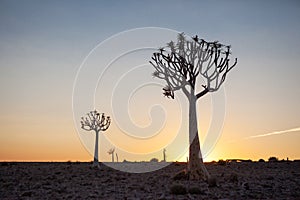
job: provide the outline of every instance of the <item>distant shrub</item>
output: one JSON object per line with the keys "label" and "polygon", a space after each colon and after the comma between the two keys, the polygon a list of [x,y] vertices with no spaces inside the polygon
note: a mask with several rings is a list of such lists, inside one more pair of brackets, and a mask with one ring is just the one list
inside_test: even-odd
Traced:
{"label": "distant shrub", "polygon": [[156,158],[153,158],[149,161],[152,162],[157,162],[160,161]]}
{"label": "distant shrub", "polygon": [[187,193],[186,187],[182,184],[176,183],[174,184],[170,187],[170,190],[171,194],[179,195],[183,195]]}
{"label": "distant shrub", "polygon": [[270,162],[278,162],[278,158],[276,157],[271,157],[267,160]]}
{"label": "distant shrub", "polygon": [[216,164],[217,162],[214,160],[209,163],[213,164]]}
{"label": "distant shrub", "polygon": [[263,159],[259,159],[258,162],[265,162],[265,160]]}
{"label": "distant shrub", "polygon": [[220,165],[226,165],[226,161],[225,161],[221,159],[218,161],[219,166]]}
{"label": "distant shrub", "polygon": [[241,162],[252,162],[252,160],[250,159],[246,160],[241,160]]}

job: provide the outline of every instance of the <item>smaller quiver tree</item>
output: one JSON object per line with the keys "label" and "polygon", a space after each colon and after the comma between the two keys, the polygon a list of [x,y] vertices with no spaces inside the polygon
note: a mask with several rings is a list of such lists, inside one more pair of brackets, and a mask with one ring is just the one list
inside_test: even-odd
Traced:
{"label": "smaller quiver tree", "polygon": [[99,113],[99,112],[95,110],[85,114],[88,115],[84,118],[83,116],[81,119],[81,127],[83,130],[90,131],[94,131],[96,135],[95,144],[94,156],[94,160],[93,165],[99,166],[98,159],[98,148],[99,132],[102,131],[106,131],[109,127],[111,123],[111,120],[109,116],[105,116],[105,114],[103,113]]}
{"label": "smaller quiver tree", "polygon": [[114,162],[114,156],[115,148],[111,148],[107,153],[112,156],[112,162]]}

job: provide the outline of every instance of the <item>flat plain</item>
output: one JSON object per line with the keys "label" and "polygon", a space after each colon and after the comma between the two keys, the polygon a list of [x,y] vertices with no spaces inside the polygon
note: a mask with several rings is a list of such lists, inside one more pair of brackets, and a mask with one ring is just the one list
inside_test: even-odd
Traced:
{"label": "flat plain", "polygon": [[[285,161],[283,162],[237,162],[221,163],[215,162],[206,164],[207,169],[217,181],[215,185],[210,185],[203,181],[193,181],[185,179],[174,180],[174,174],[181,170],[185,169],[187,163],[173,163],[159,170],[146,173],[131,173],[119,171],[100,163],[100,168],[92,167],[92,163],[86,162],[5,162],[0,163],[0,198],[3,199],[300,199],[300,162]],[[149,163],[128,163],[125,165],[145,165],[146,168]],[[122,163],[114,163],[117,165],[122,165]]]}

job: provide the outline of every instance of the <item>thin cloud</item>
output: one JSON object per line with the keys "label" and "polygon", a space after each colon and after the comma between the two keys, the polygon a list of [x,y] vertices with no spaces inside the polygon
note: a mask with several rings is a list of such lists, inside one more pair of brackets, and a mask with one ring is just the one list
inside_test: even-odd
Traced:
{"label": "thin cloud", "polygon": [[256,138],[270,136],[275,135],[286,134],[284,133],[295,132],[300,131],[300,127],[297,128],[289,129],[288,130],[276,131],[264,134],[254,135],[255,136],[250,136],[244,139],[251,139]]}

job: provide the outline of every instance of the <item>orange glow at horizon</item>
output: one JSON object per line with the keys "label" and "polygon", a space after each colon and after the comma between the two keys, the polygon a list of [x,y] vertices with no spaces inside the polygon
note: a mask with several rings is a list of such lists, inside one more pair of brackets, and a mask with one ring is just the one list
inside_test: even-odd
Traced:
{"label": "orange glow at horizon", "polygon": [[[0,161],[7,161],[89,161],[93,160],[93,154],[89,153],[82,143],[73,125],[73,121],[70,119],[48,117],[36,118],[35,121],[33,115],[29,118],[18,119],[19,126],[11,126],[11,122],[16,120],[13,116],[10,118],[2,118],[1,125],[0,144]],[[212,151],[208,156],[204,158],[204,161],[209,161],[223,159],[248,159],[257,160],[261,158],[267,159],[271,156],[275,156],[281,159],[289,158],[290,160],[299,159],[300,152],[297,141],[300,141],[300,132],[297,132],[251,139],[245,140],[245,135],[240,135],[241,132],[251,135],[252,130],[246,130],[241,126],[237,126],[231,127],[230,124],[232,124],[230,114],[226,121],[221,137]],[[122,140],[123,144],[128,144],[128,151],[144,153],[155,149],[161,149],[170,137],[170,135],[162,133],[170,133],[174,134],[176,129],[171,128],[164,130],[161,134],[160,140],[154,142],[136,143],[129,144]],[[200,129],[200,138],[201,144],[209,126],[209,119],[201,117],[199,125]],[[135,161],[150,160],[150,158],[136,158],[126,154],[120,156],[120,161],[127,160]],[[173,157],[173,159],[167,161],[180,161],[185,162],[189,152],[184,153],[181,157]],[[100,152],[102,161],[110,161],[110,156],[105,152]],[[167,159],[172,157],[172,150],[167,148]],[[183,149],[185,149],[188,142],[186,138],[182,140]],[[161,160],[162,156],[161,152],[157,152],[154,156]],[[113,136],[113,129],[109,130],[105,134]],[[87,135],[93,135],[93,132],[86,132]],[[105,146],[105,150],[111,148],[111,146]],[[55,126],[59,122],[61,126]]]}
{"label": "orange glow at horizon", "polygon": [[[77,135],[72,128],[64,130],[64,134],[59,134],[58,132],[51,134],[53,130],[51,131],[47,131],[47,136],[35,133],[33,134],[24,133],[23,135],[17,134],[10,131],[11,137],[0,137],[1,141],[0,152],[0,160],[4,161],[82,161],[84,162],[93,160],[93,155],[89,154],[80,141]],[[206,162],[222,159],[251,159],[254,161],[262,158],[266,160],[271,156],[275,156],[285,160],[287,157],[291,160],[295,159],[299,159],[300,150],[299,150],[297,141],[300,141],[300,132],[296,133],[290,134],[290,139],[286,139],[285,135],[279,135],[271,137],[257,138],[250,140],[239,139],[235,141],[230,140],[230,131],[225,127],[226,131],[222,136],[211,153],[203,160]],[[188,157],[188,151],[182,156],[175,160],[167,160],[170,161],[179,161],[186,162],[186,157]],[[106,159],[102,161],[109,161],[110,157],[105,154]],[[156,155],[161,160],[161,155],[160,153]],[[143,149],[144,148],[142,145],[138,147]],[[285,139],[285,143],[281,142]],[[167,155],[171,153],[167,151]]]}

